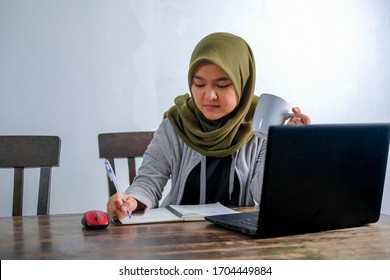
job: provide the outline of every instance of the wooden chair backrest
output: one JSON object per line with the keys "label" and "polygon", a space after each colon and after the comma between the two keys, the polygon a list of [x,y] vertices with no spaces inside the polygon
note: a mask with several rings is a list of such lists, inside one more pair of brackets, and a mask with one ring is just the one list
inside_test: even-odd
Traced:
{"label": "wooden chair backrest", "polygon": [[40,168],[40,173],[38,197],[37,208],[37,215],[42,215],[49,214],[50,202],[51,176],[52,167],[59,166],[60,154],[60,147],[61,141],[58,136],[0,136],[0,168],[14,168],[13,203],[12,216],[22,216],[23,210],[24,171],[25,168]]}
{"label": "wooden chair backrest", "polygon": [[[99,134],[98,137],[99,153],[99,157],[107,159],[110,163],[115,173],[115,164],[114,160],[117,158],[126,158],[128,162],[129,180],[129,185],[132,183],[136,174],[136,164],[135,159],[143,156],[146,150],[154,135],[154,131],[140,131],[136,132],[129,132],[107,133]],[[116,193],[115,187],[107,175],[108,181],[109,195],[111,196]]]}

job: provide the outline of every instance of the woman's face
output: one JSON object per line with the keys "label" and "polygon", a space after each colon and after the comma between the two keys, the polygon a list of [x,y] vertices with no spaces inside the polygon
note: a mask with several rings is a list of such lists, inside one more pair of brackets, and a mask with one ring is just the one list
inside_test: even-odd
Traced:
{"label": "woman's face", "polygon": [[224,71],[218,66],[214,64],[206,62],[202,62],[195,68],[191,86],[191,91],[196,105],[206,118],[210,120],[217,120],[227,115],[233,111],[238,104],[238,96],[232,82]]}

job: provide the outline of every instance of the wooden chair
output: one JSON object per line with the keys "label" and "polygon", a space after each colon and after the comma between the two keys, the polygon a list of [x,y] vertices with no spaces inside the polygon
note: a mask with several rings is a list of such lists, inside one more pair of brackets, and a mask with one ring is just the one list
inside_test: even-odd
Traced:
{"label": "wooden chair", "polygon": [[24,181],[24,168],[40,168],[39,190],[37,208],[37,215],[42,215],[49,214],[50,200],[51,176],[52,167],[59,166],[60,150],[60,138],[56,136],[0,136],[0,168],[14,168],[14,174],[13,205],[12,216],[22,216]]}
{"label": "wooden chair", "polygon": [[[114,158],[127,158],[128,163],[129,179],[129,184],[132,183],[136,174],[136,168],[135,159],[143,156],[146,150],[154,135],[154,132],[150,131],[145,131],[141,132],[132,132],[110,133],[99,134],[98,137],[99,153],[99,157],[107,159],[110,163],[115,173],[115,167]],[[109,196],[111,196],[116,193],[115,187],[107,175],[108,182]]]}

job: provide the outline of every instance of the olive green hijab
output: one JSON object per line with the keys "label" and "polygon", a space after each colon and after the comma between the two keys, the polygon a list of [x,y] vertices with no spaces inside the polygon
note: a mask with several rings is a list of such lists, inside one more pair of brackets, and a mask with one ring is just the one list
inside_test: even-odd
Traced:
{"label": "olive green hijab", "polygon": [[199,42],[192,53],[188,75],[188,82],[190,90],[192,85],[194,72],[198,64],[205,61],[216,64],[228,75],[235,87],[238,97],[239,102],[236,108],[228,115],[218,120],[208,120],[197,107],[192,97],[188,94],[178,96],[175,100],[175,105],[168,110],[163,116],[169,119],[181,139],[190,147],[205,156],[222,157],[229,155],[236,151],[251,139],[252,135],[252,121],[258,97],[254,95],[255,79],[255,64],[253,55],[249,45],[241,38],[232,34],[226,33],[214,33],[207,36]]}

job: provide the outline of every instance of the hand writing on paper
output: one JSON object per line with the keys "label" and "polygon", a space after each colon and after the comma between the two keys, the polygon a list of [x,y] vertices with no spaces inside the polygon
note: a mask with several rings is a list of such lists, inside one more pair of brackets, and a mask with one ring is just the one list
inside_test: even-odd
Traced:
{"label": "hand writing on paper", "polygon": [[124,218],[128,215],[127,212],[128,211],[132,212],[136,210],[140,209],[143,204],[138,202],[134,197],[125,193],[121,194],[123,195],[124,202],[122,201],[122,197],[117,193],[110,197],[110,198],[107,204],[107,212],[112,219],[120,219]]}

